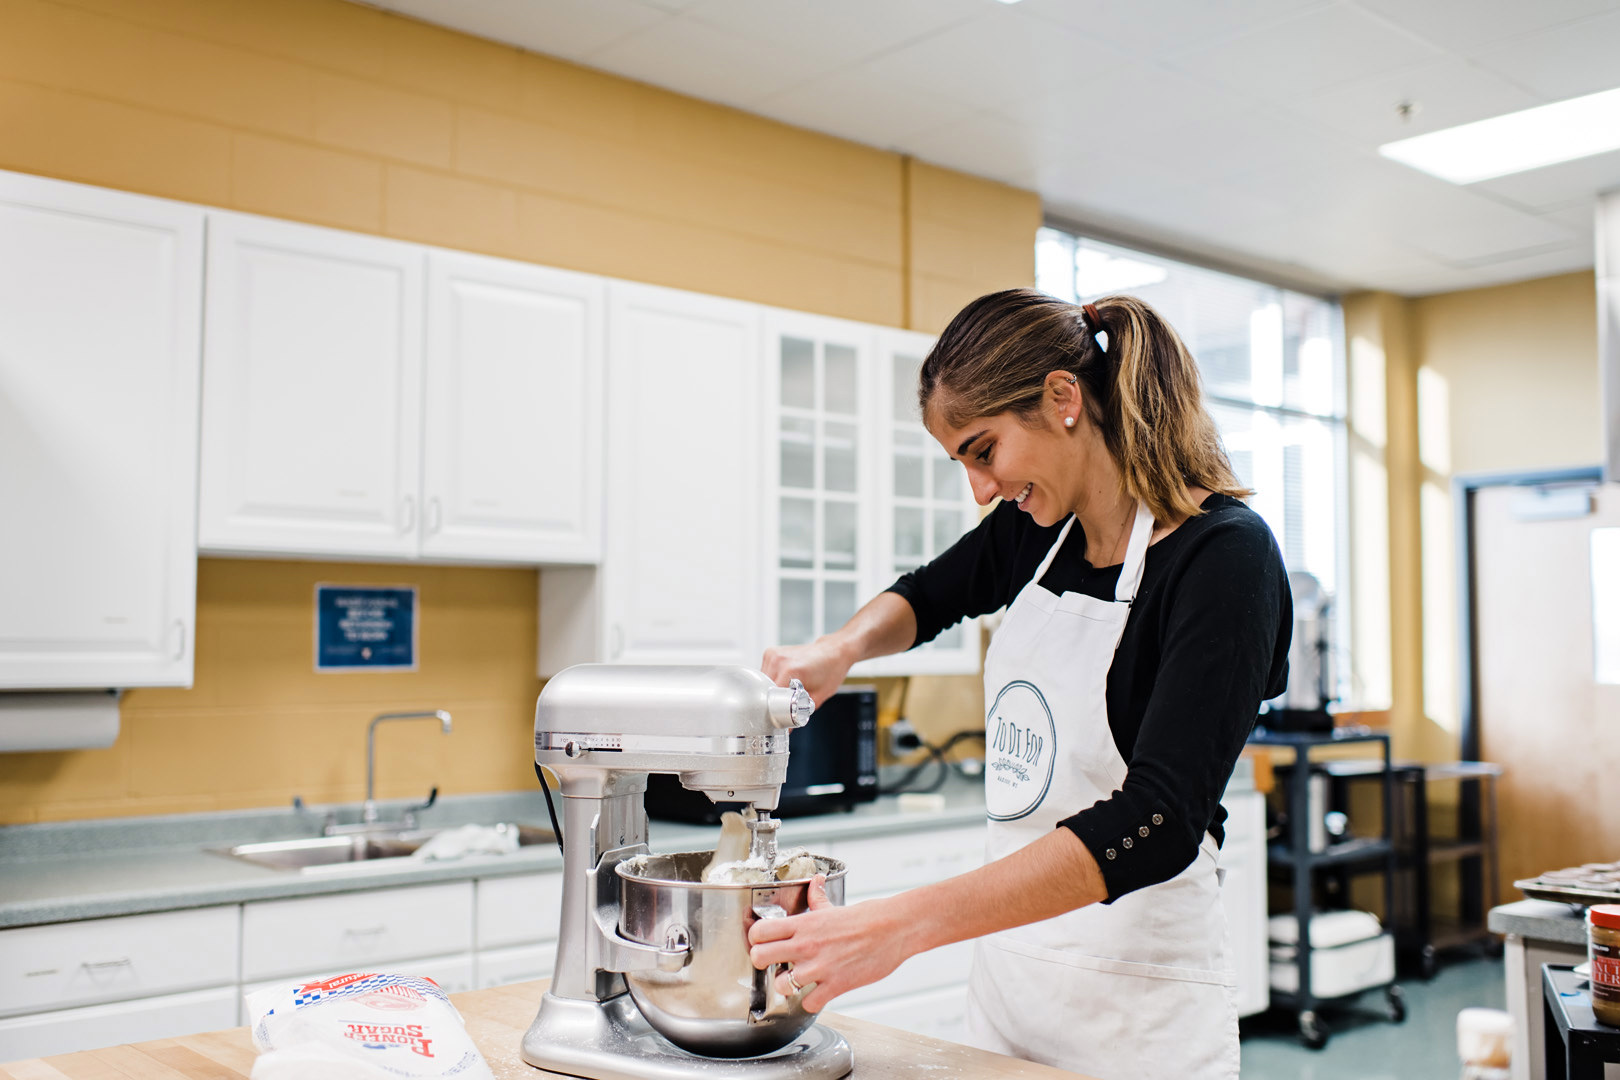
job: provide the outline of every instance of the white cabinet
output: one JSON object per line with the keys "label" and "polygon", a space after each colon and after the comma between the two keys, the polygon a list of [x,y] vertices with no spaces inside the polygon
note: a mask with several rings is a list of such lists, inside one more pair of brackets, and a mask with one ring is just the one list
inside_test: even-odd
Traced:
{"label": "white cabinet", "polygon": [[[979,513],[962,464],[951,458],[924,427],[917,403],[918,373],[935,340],[927,335],[899,330],[879,330],[874,345],[877,454],[875,545],[876,588],[886,588],[896,577],[933,559],[979,523]],[[981,652],[977,619],[967,619],[944,631],[933,640],[905,653],[864,662],[853,669],[853,676],[916,674],[978,674]]]}
{"label": "white cabinet", "polygon": [[762,648],[759,594],[759,396],[760,308],[750,304],[648,286],[612,282],[609,287],[609,384],[614,389],[606,420],[608,442],[603,561],[600,570],[546,570],[541,579],[540,671],[547,676],[573,663],[601,660],[623,663],[758,664]]}
{"label": "white cabinet", "polygon": [[512,563],[591,562],[598,557],[604,287],[598,278],[514,262],[466,255],[334,230],[219,212],[210,216],[202,449],[201,547],[209,553]]}
{"label": "white cabinet", "polygon": [[235,214],[210,214],[209,225],[199,544],[210,552],[409,557],[416,551],[420,468],[423,255],[420,247],[361,235]]}
{"label": "white cabinet", "polygon": [[0,528],[0,689],[191,685],[194,639],[196,459],[203,214],[200,208],[12,173],[0,173],[0,500],[8,526]]}
{"label": "white cabinet", "polygon": [[471,953],[473,926],[473,883],[453,883],[250,903],[243,905],[241,977],[244,982],[314,977],[324,973],[357,970],[352,965],[371,966],[416,958]]}
{"label": "white cabinet", "polygon": [[206,990],[159,996],[88,1007],[49,1011],[0,1020],[0,1062],[78,1052],[108,1046],[175,1037],[234,1027],[239,1023],[239,989],[234,985]]}
{"label": "white cabinet", "polygon": [[873,328],[861,324],[777,310],[767,315],[764,378],[766,474],[764,480],[764,627],[772,644],[801,645],[842,626],[874,592],[874,521],[880,515],[875,496],[872,365]]}
{"label": "white cabinet", "polygon": [[423,439],[422,556],[520,562],[595,561],[598,556],[602,467],[603,309],[605,289],[601,279],[509,261],[434,251],[428,259],[428,311]]}

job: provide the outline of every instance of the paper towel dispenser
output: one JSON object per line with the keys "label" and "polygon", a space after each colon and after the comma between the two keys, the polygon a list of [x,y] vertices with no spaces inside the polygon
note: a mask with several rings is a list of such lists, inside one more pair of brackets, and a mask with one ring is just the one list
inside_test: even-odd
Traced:
{"label": "paper towel dispenser", "polygon": [[112,745],[119,733],[119,704],[121,690],[99,691],[27,692],[0,692],[0,752],[22,752],[104,748]]}

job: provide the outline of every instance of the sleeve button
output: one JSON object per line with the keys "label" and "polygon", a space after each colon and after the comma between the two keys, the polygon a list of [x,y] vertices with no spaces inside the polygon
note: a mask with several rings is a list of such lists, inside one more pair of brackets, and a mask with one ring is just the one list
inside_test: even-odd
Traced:
{"label": "sleeve button", "polygon": [[1117,851],[1113,848],[1108,848],[1105,853],[1107,859],[1114,860],[1117,858]]}
{"label": "sleeve button", "polygon": [[1139,836],[1145,838],[1149,835],[1150,829],[1146,826],[1141,826],[1138,831]]}
{"label": "sleeve button", "polygon": [[1129,849],[1133,847],[1134,842],[1132,838],[1127,836],[1122,839],[1122,843],[1125,848]]}
{"label": "sleeve button", "polygon": [[1163,824],[1163,818],[1161,814],[1156,813],[1152,816],[1151,820],[1154,825],[1159,825]]}

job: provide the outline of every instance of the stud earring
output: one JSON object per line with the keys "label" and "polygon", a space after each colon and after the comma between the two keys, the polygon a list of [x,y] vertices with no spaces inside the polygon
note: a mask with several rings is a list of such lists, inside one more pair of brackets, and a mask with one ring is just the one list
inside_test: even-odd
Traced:
{"label": "stud earring", "polygon": [[1075,425],[1076,421],[1074,417],[1065,417],[1064,422],[1064,426],[1071,428]]}

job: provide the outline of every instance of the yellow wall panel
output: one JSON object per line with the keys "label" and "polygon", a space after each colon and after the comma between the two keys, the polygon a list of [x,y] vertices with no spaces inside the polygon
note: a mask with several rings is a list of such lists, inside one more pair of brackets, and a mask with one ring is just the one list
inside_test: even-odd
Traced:
{"label": "yellow wall panel", "polygon": [[241,133],[233,137],[231,195],[227,205],[246,211],[341,228],[373,232],[381,231],[383,162],[372,158],[274,138]]}
{"label": "yellow wall panel", "polygon": [[350,151],[430,166],[449,167],[452,155],[453,107],[443,100],[345,76],[318,73],[313,76],[315,99],[315,136],[318,141]]}
{"label": "yellow wall panel", "polygon": [[229,203],[232,134],[227,129],[139,108],[15,82],[0,82],[0,167],[171,198],[217,204]]}
{"label": "yellow wall panel", "polygon": [[[937,330],[964,302],[991,289],[1031,283],[1037,197],[880,151],[341,0],[0,0],[0,167],[877,323]],[[378,791],[386,797],[528,788],[537,626],[535,571],[203,559],[199,568],[195,686],[131,691],[122,701],[123,733],[109,750],[0,756],[0,823],[277,805],[299,795],[312,802],[354,801],[363,795],[365,724],[383,708],[448,707],[457,731],[385,727],[379,739]],[[414,673],[316,674],[311,666],[315,582],[416,584],[421,594],[421,667]]]}
{"label": "yellow wall panel", "polygon": [[524,257],[517,235],[517,194],[509,188],[401,165],[389,165],[385,171],[384,232],[393,237],[440,246],[509,257]]}

